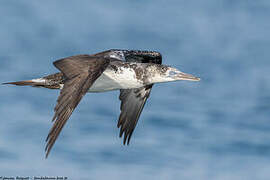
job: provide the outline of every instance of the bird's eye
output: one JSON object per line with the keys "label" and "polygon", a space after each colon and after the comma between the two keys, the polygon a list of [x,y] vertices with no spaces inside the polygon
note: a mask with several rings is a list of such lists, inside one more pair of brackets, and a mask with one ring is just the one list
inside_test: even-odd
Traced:
{"label": "bird's eye", "polygon": [[173,76],[177,74],[176,72],[172,71],[170,71],[169,74],[169,76]]}

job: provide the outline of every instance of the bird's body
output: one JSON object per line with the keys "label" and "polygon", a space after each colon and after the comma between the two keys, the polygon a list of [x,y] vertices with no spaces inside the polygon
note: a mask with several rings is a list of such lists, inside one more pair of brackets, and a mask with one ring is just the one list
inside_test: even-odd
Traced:
{"label": "bird's body", "polygon": [[128,89],[139,88],[149,84],[144,77],[146,77],[147,73],[147,69],[145,68],[145,64],[141,63],[130,63],[119,61],[112,61],[105,70],[100,76],[93,84],[90,88],[88,92],[100,92],[116,90],[124,89]]}
{"label": "bird's body", "polygon": [[[126,62],[115,60],[109,62],[107,67],[104,71],[96,80],[89,89],[88,92],[102,92],[115,90],[139,88],[150,84],[157,83],[161,83],[162,79],[158,75],[165,72],[168,67],[164,65],[160,65],[151,63],[142,63]],[[47,83],[49,84],[48,80],[56,82],[54,83],[60,86],[56,89],[62,89],[64,85],[64,81],[58,82],[60,81],[55,81],[56,77],[52,79],[46,77],[42,77],[44,78],[33,79],[30,81],[38,83]],[[58,73],[59,79],[64,79],[64,75]]]}
{"label": "bird's body", "polygon": [[197,81],[200,79],[191,75],[183,73],[176,69],[165,65],[161,65],[162,58],[160,53],[152,51],[113,50],[110,50],[91,55],[78,55],[65,58],[54,62],[54,64],[61,72],[40,78],[24,81],[13,82],[4,84],[27,85],[38,87],[43,87],[51,89],[61,89],[55,109],[55,114],[53,118],[54,124],[47,137],[46,156],[47,157],[51,149],[64,125],[84,95],[89,92],[102,92],[116,90],[120,90],[121,112],[117,126],[120,128],[120,138],[124,133],[124,144],[129,142],[145,103],[151,91],[153,84],[157,83],[181,80],[186,80]]}

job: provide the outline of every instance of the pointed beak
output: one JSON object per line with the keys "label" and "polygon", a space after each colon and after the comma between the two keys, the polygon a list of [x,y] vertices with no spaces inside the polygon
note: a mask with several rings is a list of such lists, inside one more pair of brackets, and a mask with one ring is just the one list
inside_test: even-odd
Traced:
{"label": "pointed beak", "polygon": [[182,80],[193,81],[200,81],[200,78],[198,77],[193,76],[193,75],[181,72],[177,74],[177,77]]}

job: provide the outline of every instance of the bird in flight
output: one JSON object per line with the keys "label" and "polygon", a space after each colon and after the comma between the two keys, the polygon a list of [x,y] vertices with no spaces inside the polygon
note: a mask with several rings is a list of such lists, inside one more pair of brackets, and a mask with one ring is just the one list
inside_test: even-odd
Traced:
{"label": "bird in flight", "polygon": [[4,83],[22,86],[42,87],[52,89],[60,89],[60,94],[57,100],[57,103],[54,109],[55,114],[52,120],[53,124],[46,139],[47,144],[45,149],[47,158],[55,142],[66,122],[82,98],[86,93],[103,92],[115,90],[120,90],[120,94],[119,98],[121,102],[120,114],[117,126],[120,130],[120,138],[124,134],[123,144],[129,144],[132,135],[142,110],[154,84],[158,83],[182,80],[195,81],[199,81],[200,78],[182,72],[170,66],[162,65],[162,57],[160,53],[155,51],[125,50],[113,49],[90,55],[89,54],[72,56],[58,60],[53,63],[56,68],[60,70],[60,72],[40,78],[30,80]]}

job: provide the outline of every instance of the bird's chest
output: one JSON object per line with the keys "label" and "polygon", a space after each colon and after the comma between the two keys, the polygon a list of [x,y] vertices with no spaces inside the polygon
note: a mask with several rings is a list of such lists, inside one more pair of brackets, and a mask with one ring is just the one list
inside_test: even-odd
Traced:
{"label": "bird's chest", "polygon": [[110,69],[106,69],[102,74],[94,83],[89,90],[89,92],[99,92],[115,90],[121,89],[125,89],[138,88],[144,86],[143,82],[137,78],[135,71],[133,69],[125,68],[120,68],[116,70]]}

